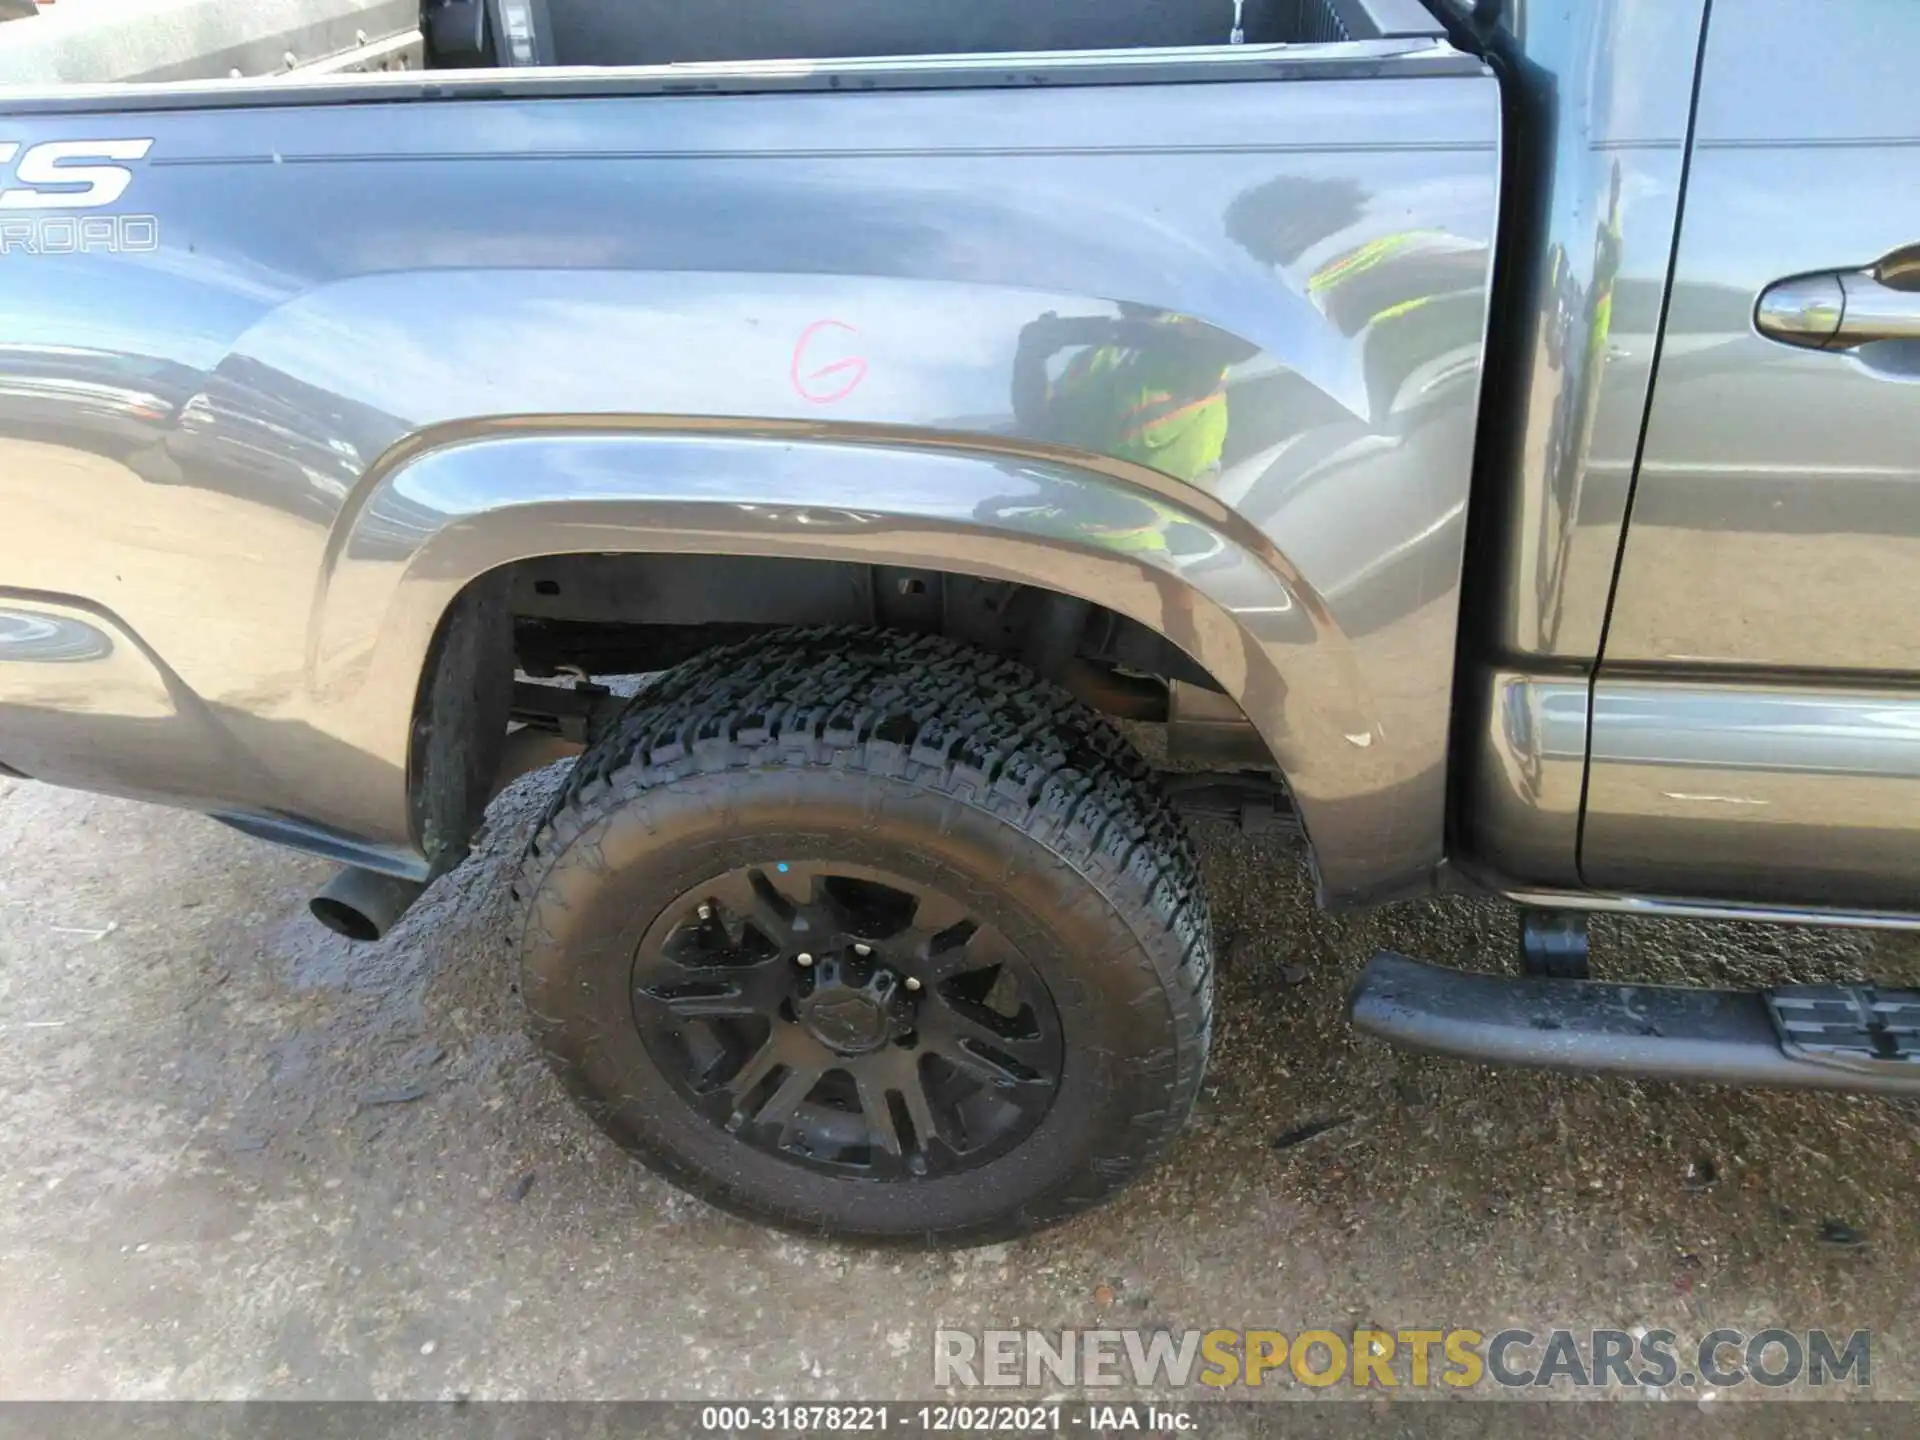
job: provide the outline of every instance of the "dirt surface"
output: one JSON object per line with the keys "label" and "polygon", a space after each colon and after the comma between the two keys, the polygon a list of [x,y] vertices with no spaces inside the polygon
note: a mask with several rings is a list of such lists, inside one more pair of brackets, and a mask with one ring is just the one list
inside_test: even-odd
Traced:
{"label": "dirt surface", "polygon": [[[308,920],[304,901],[328,866],[244,838],[200,817],[0,780],[0,1229],[0,1397],[907,1397],[932,1395],[932,1327],[1526,1327],[1873,1328],[1875,1397],[1920,1396],[1914,1352],[1916,1108],[1874,1100],[1734,1093],[1509,1073],[1396,1054],[1347,1030],[1345,988],[1376,946],[1449,962],[1507,965],[1514,921],[1502,908],[1455,901],[1339,919],[1314,911],[1297,851],[1212,830],[1202,836],[1224,956],[1216,1064],[1197,1119],[1170,1163],[1111,1207],[1025,1243],[957,1253],[872,1251],[766,1233],[717,1214],[636,1168],[572,1109],[518,1030],[505,877],[548,776],[530,777],[502,800],[477,856],[434,888],[387,942],[353,947]],[[1862,973],[1920,984],[1920,945],[1913,938],[1670,923],[1599,930],[1596,963],[1605,975],[1765,982]],[[1275,1141],[1331,1120],[1313,1139]]]}

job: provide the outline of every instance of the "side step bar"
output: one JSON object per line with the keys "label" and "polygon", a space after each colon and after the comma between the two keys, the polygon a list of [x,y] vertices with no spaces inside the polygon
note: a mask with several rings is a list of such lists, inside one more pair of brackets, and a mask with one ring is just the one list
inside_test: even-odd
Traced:
{"label": "side step bar", "polygon": [[1866,1093],[1920,1094],[1920,991],[1841,985],[1790,986],[1768,991],[1726,991],[1465,972],[1382,952],[1372,959],[1353,990],[1349,1013],[1359,1030],[1410,1048],[1491,1063],[1747,1086],[1825,1089]]}

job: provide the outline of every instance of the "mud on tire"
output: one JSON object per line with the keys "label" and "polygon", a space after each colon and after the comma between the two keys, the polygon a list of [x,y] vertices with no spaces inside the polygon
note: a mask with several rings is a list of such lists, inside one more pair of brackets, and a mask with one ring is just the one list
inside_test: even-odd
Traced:
{"label": "mud on tire", "polygon": [[1104,1200],[1152,1163],[1180,1130],[1203,1076],[1210,1036],[1212,969],[1207,911],[1191,843],[1143,761],[1109,723],[1020,665],[934,637],[839,629],[786,630],[704,655],[660,676],[577,763],[529,846],[515,890],[526,908],[519,963],[532,1032],[564,1084],[608,1134],[665,1177],[731,1212],[784,1227],[873,1239],[984,1242],[1048,1224]]}

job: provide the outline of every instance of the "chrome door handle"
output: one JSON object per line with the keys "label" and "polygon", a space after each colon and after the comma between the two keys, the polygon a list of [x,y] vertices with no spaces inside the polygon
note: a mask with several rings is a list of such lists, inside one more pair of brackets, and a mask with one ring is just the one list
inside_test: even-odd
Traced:
{"label": "chrome door handle", "polygon": [[1753,322],[1761,334],[1783,343],[1811,349],[1844,350],[1883,340],[1920,340],[1920,289],[1901,288],[1885,283],[1875,270],[1855,270],[1794,277],[1771,284],[1759,297]]}

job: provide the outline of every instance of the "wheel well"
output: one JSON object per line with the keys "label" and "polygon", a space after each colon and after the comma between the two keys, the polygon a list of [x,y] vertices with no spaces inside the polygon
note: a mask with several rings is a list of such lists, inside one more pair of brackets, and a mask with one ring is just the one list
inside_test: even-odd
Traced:
{"label": "wheel well", "polygon": [[[519,668],[533,675],[644,673],[666,668],[713,646],[789,625],[835,624],[945,635],[994,653],[1018,655],[1043,675],[1089,691],[1096,708],[1131,711],[1133,718],[1164,718],[1145,715],[1151,700],[1143,681],[1218,689],[1210,675],[1155,631],[1103,607],[1049,590],[942,570],[788,558],[667,554],[587,554],[528,559],[509,567],[507,585]],[[1101,681],[1112,682],[1104,706],[1097,698]]]}
{"label": "wheel well", "polygon": [[[1230,696],[1187,654],[1148,627],[1099,604],[1049,589],[943,570],[804,559],[710,555],[597,553],[556,555],[513,562],[470,583],[444,616],[416,701],[410,779],[415,837],[437,871],[458,862],[490,796],[519,774],[577,751],[621,705],[592,678],[658,673],[713,648],[781,628],[828,625],[943,635],[982,650],[1018,659],[1098,711],[1161,732],[1141,746],[1151,759],[1185,771],[1185,808],[1233,819],[1250,828],[1294,824],[1269,749]],[[561,676],[576,680],[573,689],[550,683]]]}

